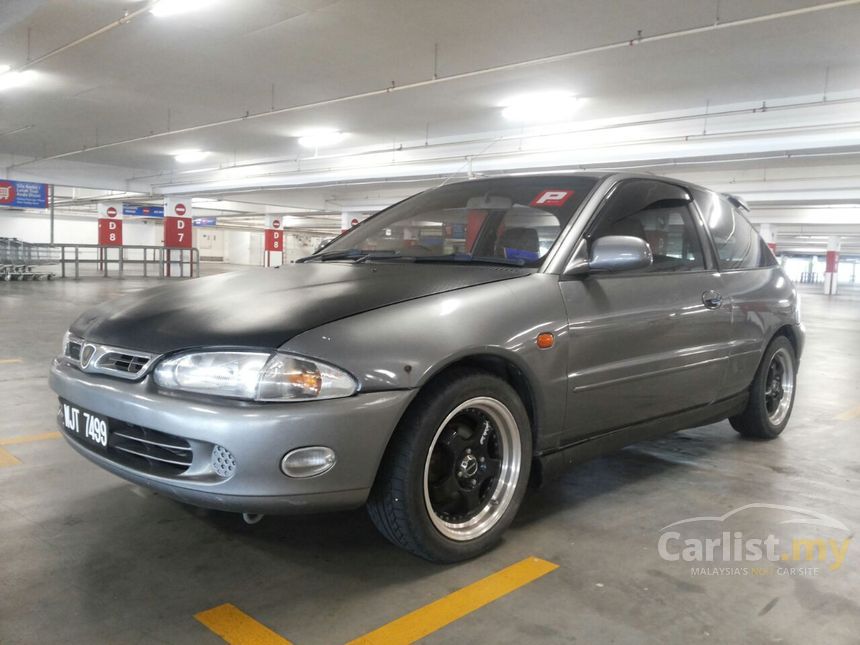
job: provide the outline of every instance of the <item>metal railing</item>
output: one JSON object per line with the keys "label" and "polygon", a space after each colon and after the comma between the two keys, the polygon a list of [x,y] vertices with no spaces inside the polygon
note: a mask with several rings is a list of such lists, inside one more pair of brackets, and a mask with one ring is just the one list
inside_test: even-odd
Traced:
{"label": "metal railing", "polygon": [[59,276],[63,278],[73,276],[75,280],[81,277],[82,269],[95,268],[94,272],[85,272],[92,275],[124,277],[128,275],[147,277],[200,277],[200,257],[198,248],[180,248],[138,245],[114,246],[103,246],[92,244],[28,244],[29,252],[35,256],[43,258],[41,265],[58,267]]}
{"label": "metal railing", "polygon": [[55,274],[49,271],[42,270],[37,268],[55,264],[54,251],[41,248],[35,248],[32,244],[13,238],[0,237],[0,279],[5,281],[16,280],[41,280],[53,278]]}

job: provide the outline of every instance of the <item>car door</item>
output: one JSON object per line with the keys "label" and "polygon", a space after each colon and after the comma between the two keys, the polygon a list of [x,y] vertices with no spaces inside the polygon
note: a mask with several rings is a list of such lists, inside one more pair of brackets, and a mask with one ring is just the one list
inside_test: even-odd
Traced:
{"label": "car door", "polygon": [[719,396],[726,397],[736,394],[748,388],[758,367],[762,352],[768,340],[767,332],[780,325],[775,312],[790,313],[793,302],[793,288],[780,269],[776,258],[736,205],[723,196],[709,191],[691,189],[693,195],[712,238],[723,286],[722,293],[731,309],[733,342],[722,387]]}
{"label": "car door", "polygon": [[703,224],[686,188],[662,181],[647,179],[629,179],[618,182],[607,194],[585,233],[585,245],[607,235],[632,235],[644,239],[652,249],[654,261],[648,269],[562,277],[560,285],[568,316],[568,401],[566,415],[566,438],[567,442],[713,402],[724,375],[731,333],[731,314],[720,298],[721,281],[714,269],[711,248],[706,242]]}

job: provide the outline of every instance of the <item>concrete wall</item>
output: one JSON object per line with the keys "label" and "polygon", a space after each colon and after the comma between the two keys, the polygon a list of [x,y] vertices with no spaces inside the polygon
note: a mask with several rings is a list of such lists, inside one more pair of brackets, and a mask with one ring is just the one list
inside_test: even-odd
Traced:
{"label": "concrete wall", "polygon": [[231,264],[262,266],[263,262],[263,233],[255,231],[239,231],[231,230],[226,232],[223,244],[224,261]]}
{"label": "concrete wall", "polygon": [[193,230],[193,245],[199,249],[201,260],[208,261],[224,261],[224,249],[225,231],[214,227],[195,227]]}
{"label": "concrete wall", "polygon": [[[0,210],[0,237],[10,237],[33,243],[50,243],[50,222],[47,214],[25,213]],[[90,217],[58,216],[55,218],[54,237],[55,243],[76,244],[96,244],[98,240],[98,220]],[[162,245],[162,222],[124,219],[123,230],[123,242],[128,245]]]}

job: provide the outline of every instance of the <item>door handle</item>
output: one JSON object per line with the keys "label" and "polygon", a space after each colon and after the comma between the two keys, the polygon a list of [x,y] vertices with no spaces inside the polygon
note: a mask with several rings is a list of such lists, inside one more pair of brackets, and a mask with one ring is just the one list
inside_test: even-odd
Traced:
{"label": "door handle", "polygon": [[702,295],[702,301],[705,307],[709,309],[716,309],[720,307],[722,302],[722,297],[720,293],[714,290],[707,290]]}

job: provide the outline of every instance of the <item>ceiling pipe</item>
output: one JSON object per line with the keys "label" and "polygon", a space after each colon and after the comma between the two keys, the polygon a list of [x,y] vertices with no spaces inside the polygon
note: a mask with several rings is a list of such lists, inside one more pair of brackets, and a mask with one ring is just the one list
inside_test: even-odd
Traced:
{"label": "ceiling pipe", "polygon": [[[860,4],[860,0],[838,0],[831,2],[707,25],[647,36],[638,35],[634,38],[553,55],[490,67],[398,85],[324,100],[240,116],[158,133],[116,141],[40,158],[14,165],[9,169],[42,161],[59,159],[99,150],[181,134],[185,134],[202,130],[337,104],[491,74],[569,60],[577,57],[656,42],[761,23]],[[122,24],[155,6],[153,2],[121,19],[94,32],[32,61],[28,66],[33,65]]]}
{"label": "ceiling pipe", "polygon": [[[736,108],[717,111],[703,111],[683,115],[626,121],[593,127],[566,127],[524,136],[522,133],[462,139],[432,143],[401,144],[394,151],[390,145],[380,146],[355,152],[344,152],[306,157],[269,159],[236,163],[217,168],[194,169],[173,173],[160,172],[149,175],[134,175],[133,180],[157,179],[166,175],[215,173],[221,171],[281,164],[366,157],[370,155],[408,152],[418,150],[428,150],[453,146],[474,145],[579,134],[595,134],[606,131],[656,125],[667,125],[706,118],[712,120],[727,117],[778,111],[860,103],[860,97],[852,98],[792,102],[769,106],[764,102],[756,107]],[[772,133],[796,130],[828,129],[857,126],[858,122],[846,122],[807,126],[785,126],[777,128],[703,134],[681,135],[690,140],[710,138],[721,136],[747,136],[751,134]],[[161,185],[173,185],[181,182],[171,181]],[[636,142],[648,143],[656,141],[644,139]]]}
{"label": "ceiling pipe", "polygon": [[[663,157],[642,161],[595,162],[517,166],[515,159],[564,151],[554,148],[537,148],[522,152],[506,150],[468,154],[453,151],[443,156],[405,160],[378,165],[378,171],[387,168],[459,163],[465,156],[475,160],[485,160],[512,158],[512,166],[503,172],[520,171],[538,172],[542,170],[616,170],[679,167],[702,164],[808,157],[854,155],[860,154],[860,144],[846,144],[851,149],[845,150],[832,149],[822,153],[823,147],[809,151],[778,150],[772,153],[768,152],[728,154],[683,158]],[[383,177],[357,176],[354,181],[323,178],[300,183],[292,182],[277,183],[279,177],[301,177],[298,170],[276,171],[257,174],[230,181],[216,176],[193,183],[153,183],[152,188],[169,194],[178,192],[235,193],[247,189],[292,189],[382,183]],[[589,150],[607,150],[621,147],[690,142],[743,136],[779,134],[782,128],[768,130],[747,130],[737,133],[729,132],[706,135],[679,135],[600,145],[588,145]],[[447,179],[469,175],[465,168],[453,172],[449,169],[399,176],[398,180],[403,183]],[[324,167],[306,171],[306,176],[317,176],[354,168]],[[481,175],[498,174],[490,170],[482,170]],[[829,126],[817,126],[808,129],[826,128]]]}
{"label": "ceiling pipe", "polygon": [[159,1],[155,0],[144,5],[143,7],[130,12],[126,11],[123,17],[75,40],[52,50],[27,62],[19,67],[14,71],[22,71],[31,68],[44,62],[51,58],[93,39],[118,27],[128,23],[137,17],[151,10]]}

